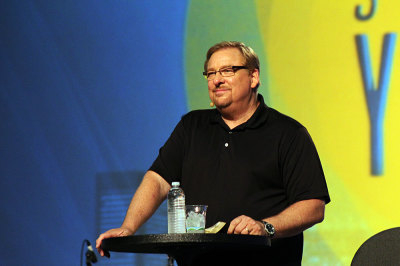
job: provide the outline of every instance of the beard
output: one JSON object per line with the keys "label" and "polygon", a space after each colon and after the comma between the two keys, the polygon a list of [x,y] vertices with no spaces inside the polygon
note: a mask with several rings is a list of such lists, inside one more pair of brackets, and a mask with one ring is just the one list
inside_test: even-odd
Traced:
{"label": "beard", "polygon": [[223,109],[229,107],[232,103],[232,95],[228,95],[226,92],[224,95],[217,95],[213,92],[210,96],[210,98],[214,105],[219,109]]}

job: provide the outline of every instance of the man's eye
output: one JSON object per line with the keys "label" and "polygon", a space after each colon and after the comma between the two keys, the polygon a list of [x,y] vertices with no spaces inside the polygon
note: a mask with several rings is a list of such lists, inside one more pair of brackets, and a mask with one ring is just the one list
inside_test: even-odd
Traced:
{"label": "man's eye", "polygon": [[210,72],[208,72],[207,75],[207,77],[214,76],[216,72],[214,71]]}
{"label": "man's eye", "polygon": [[229,68],[225,69],[221,69],[220,71],[223,73],[232,73],[233,71],[233,69]]}

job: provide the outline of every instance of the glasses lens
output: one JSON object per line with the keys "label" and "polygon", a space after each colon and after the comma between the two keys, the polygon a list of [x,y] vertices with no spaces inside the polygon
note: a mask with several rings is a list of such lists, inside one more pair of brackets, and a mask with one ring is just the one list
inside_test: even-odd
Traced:
{"label": "glasses lens", "polygon": [[221,75],[225,77],[232,76],[234,75],[234,70],[231,68],[225,68],[220,70]]}
{"label": "glasses lens", "polygon": [[[226,67],[228,68],[224,68],[217,71],[210,71],[206,73],[206,78],[209,80],[213,80],[215,77],[217,72],[218,72],[224,77],[234,76],[236,68],[235,70],[234,67]],[[242,68],[244,67],[239,67]]]}
{"label": "glasses lens", "polygon": [[214,79],[215,77],[215,72],[207,72],[207,79],[210,80]]}

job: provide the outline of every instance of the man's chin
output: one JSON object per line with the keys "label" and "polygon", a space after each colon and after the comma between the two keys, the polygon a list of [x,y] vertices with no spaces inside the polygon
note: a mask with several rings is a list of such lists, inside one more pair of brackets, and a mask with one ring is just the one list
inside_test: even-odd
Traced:
{"label": "man's chin", "polygon": [[219,109],[224,109],[230,106],[230,102],[226,101],[217,101],[219,102],[214,102],[214,105]]}

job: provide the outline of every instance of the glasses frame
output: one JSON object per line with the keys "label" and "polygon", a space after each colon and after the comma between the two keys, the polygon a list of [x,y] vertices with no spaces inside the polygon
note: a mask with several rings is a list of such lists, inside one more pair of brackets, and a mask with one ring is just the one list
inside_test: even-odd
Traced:
{"label": "glasses frame", "polygon": [[[215,77],[211,79],[208,78],[208,74],[213,73],[216,75],[219,72],[221,76],[226,77],[234,76],[237,71],[241,69],[248,69],[248,67],[246,66],[226,66],[228,67],[223,67],[218,70],[212,71],[204,71],[203,74],[204,78],[210,81],[215,79]],[[232,69],[233,71],[233,75],[229,75],[227,76],[220,71],[225,69]]]}

